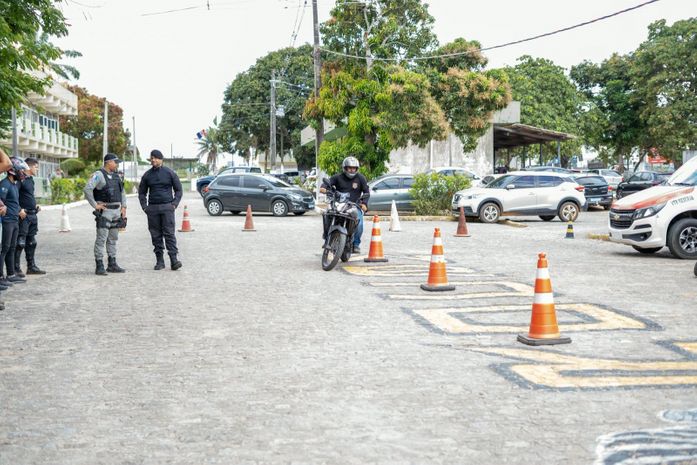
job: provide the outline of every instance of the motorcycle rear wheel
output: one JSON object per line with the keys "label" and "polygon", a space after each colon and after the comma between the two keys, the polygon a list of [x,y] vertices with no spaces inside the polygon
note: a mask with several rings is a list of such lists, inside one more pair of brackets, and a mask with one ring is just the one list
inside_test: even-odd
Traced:
{"label": "motorcycle rear wheel", "polygon": [[323,249],[322,258],[322,266],[323,270],[328,271],[332,270],[338,262],[344,250],[346,240],[346,236],[338,231],[335,231],[331,233],[328,243],[328,248]]}

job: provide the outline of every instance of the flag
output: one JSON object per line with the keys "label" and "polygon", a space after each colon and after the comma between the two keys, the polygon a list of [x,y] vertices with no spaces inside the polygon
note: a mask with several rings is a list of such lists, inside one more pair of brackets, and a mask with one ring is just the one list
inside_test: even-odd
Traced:
{"label": "flag", "polygon": [[196,135],[199,140],[207,136],[207,131],[204,129],[200,130],[202,131],[196,133]]}

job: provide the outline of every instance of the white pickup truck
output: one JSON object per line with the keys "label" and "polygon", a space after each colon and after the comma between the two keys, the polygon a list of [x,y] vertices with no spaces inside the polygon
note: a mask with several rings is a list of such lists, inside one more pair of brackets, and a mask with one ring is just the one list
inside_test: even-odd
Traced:
{"label": "white pickup truck", "polygon": [[667,246],[674,257],[685,259],[697,259],[697,157],[690,160],[681,167],[663,184],[637,192],[614,202],[609,214],[609,237],[611,241],[629,245],[639,252],[648,254],[656,252]]}

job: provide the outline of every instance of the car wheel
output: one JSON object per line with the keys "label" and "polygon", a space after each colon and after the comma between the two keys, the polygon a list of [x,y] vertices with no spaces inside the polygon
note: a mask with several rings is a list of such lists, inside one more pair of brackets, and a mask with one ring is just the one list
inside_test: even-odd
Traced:
{"label": "car wheel", "polygon": [[274,216],[286,216],[288,213],[288,207],[286,203],[284,201],[280,200],[275,200],[277,201],[274,201],[271,207],[272,212]]}
{"label": "car wheel", "polygon": [[303,212],[294,212],[294,215],[299,216],[301,216],[305,214],[307,212],[301,211]]}
{"label": "car wheel", "polygon": [[497,222],[500,216],[501,211],[497,204],[491,202],[487,202],[480,208],[480,212],[479,216],[480,220],[484,223],[493,223]]}
{"label": "car wheel", "polygon": [[657,252],[659,251],[664,247],[646,248],[641,248],[636,246],[632,246],[635,250],[643,254],[652,254]]}
{"label": "car wheel", "polygon": [[229,212],[233,215],[238,215],[242,212],[238,210],[232,210]]}
{"label": "car wheel", "polygon": [[565,202],[560,205],[558,211],[558,215],[561,221],[566,222],[572,222],[576,220],[579,214],[579,207],[573,202]]}
{"label": "car wheel", "polygon": [[540,215],[539,217],[544,221],[549,222],[547,221],[551,221],[556,217],[553,215]]}
{"label": "car wheel", "polygon": [[208,202],[206,206],[208,214],[212,216],[220,216],[223,212],[223,206],[221,201],[217,199],[213,199]]}
{"label": "car wheel", "polygon": [[697,219],[691,218],[684,218],[672,225],[668,233],[668,237],[667,244],[671,252],[675,257],[683,259],[697,258]]}
{"label": "car wheel", "polygon": [[608,210],[610,210],[611,206],[612,205],[605,205],[604,204],[603,209],[607,211]]}

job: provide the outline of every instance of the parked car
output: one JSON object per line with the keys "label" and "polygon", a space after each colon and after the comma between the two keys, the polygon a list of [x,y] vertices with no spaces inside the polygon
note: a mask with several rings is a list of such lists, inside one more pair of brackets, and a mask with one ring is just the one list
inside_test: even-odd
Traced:
{"label": "parked car", "polygon": [[622,182],[623,178],[621,174],[614,170],[608,169],[591,169],[586,172],[600,174],[612,188],[616,190],[620,182]]}
{"label": "parked car", "polygon": [[489,184],[496,179],[504,175],[502,174],[491,174],[485,176],[481,179],[477,185],[479,187],[483,187]]}
{"label": "parked car", "polygon": [[297,215],[301,215],[315,207],[314,199],[311,193],[290,185],[270,175],[248,173],[244,174],[226,174],[218,176],[210,183],[203,199],[204,205],[210,216],[219,216],[225,211],[229,211],[235,215],[246,209],[249,204],[254,212],[271,212],[275,216],[284,216],[291,212]]}
{"label": "parked car", "polygon": [[613,189],[607,182],[603,176],[590,174],[582,174],[580,175],[574,175],[573,178],[576,182],[585,187],[584,194],[586,198],[588,206],[601,206],[608,211],[613,201]]}
{"label": "parked car", "polygon": [[243,166],[235,166],[231,167],[224,167],[220,169],[216,175],[202,177],[197,180],[197,190],[202,197],[205,193],[204,189],[218,176],[222,174],[243,173],[262,173],[261,168],[257,167]]}
{"label": "parked car", "polygon": [[460,175],[465,176],[473,180],[478,181],[481,179],[478,175],[464,168],[458,167],[444,167],[440,168],[437,168],[426,171],[426,175],[433,172],[447,176]]}
{"label": "parked car", "polygon": [[522,169],[524,171],[533,171],[535,172],[539,171],[546,172],[551,172],[563,174],[573,174],[573,171],[565,168],[550,166],[533,166]]}
{"label": "parked car", "polygon": [[580,212],[587,204],[584,194],[585,187],[578,184],[571,176],[559,173],[518,171],[503,175],[484,187],[474,187],[457,192],[452,199],[452,214],[459,215],[459,206],[463,206],[465,215],[479,217],[483,223],[495,223],[503,215],[535,215],[546,221],[551,221],[556,215],[564,222],[576,220]]}
{"label": "parked car", "polygon": [[368,203],[368,209],[374,211],[390,211],[392,202],[394,200],[399,211],[410,211],[414,210],[412,203],[413,199],[411,195],[410,190],[414,181],[414,177],[410,175],[387,175],[375,179],[369,182],[370,192],[370,197]]}
{"label": "parked car", "polygon": [[616,194],[618,199],[622,198],[639,191],[655,186],[659,185],[668,179],[672,174],[661,173],[652,171],[637,171],[626,181],[619,183]]}

